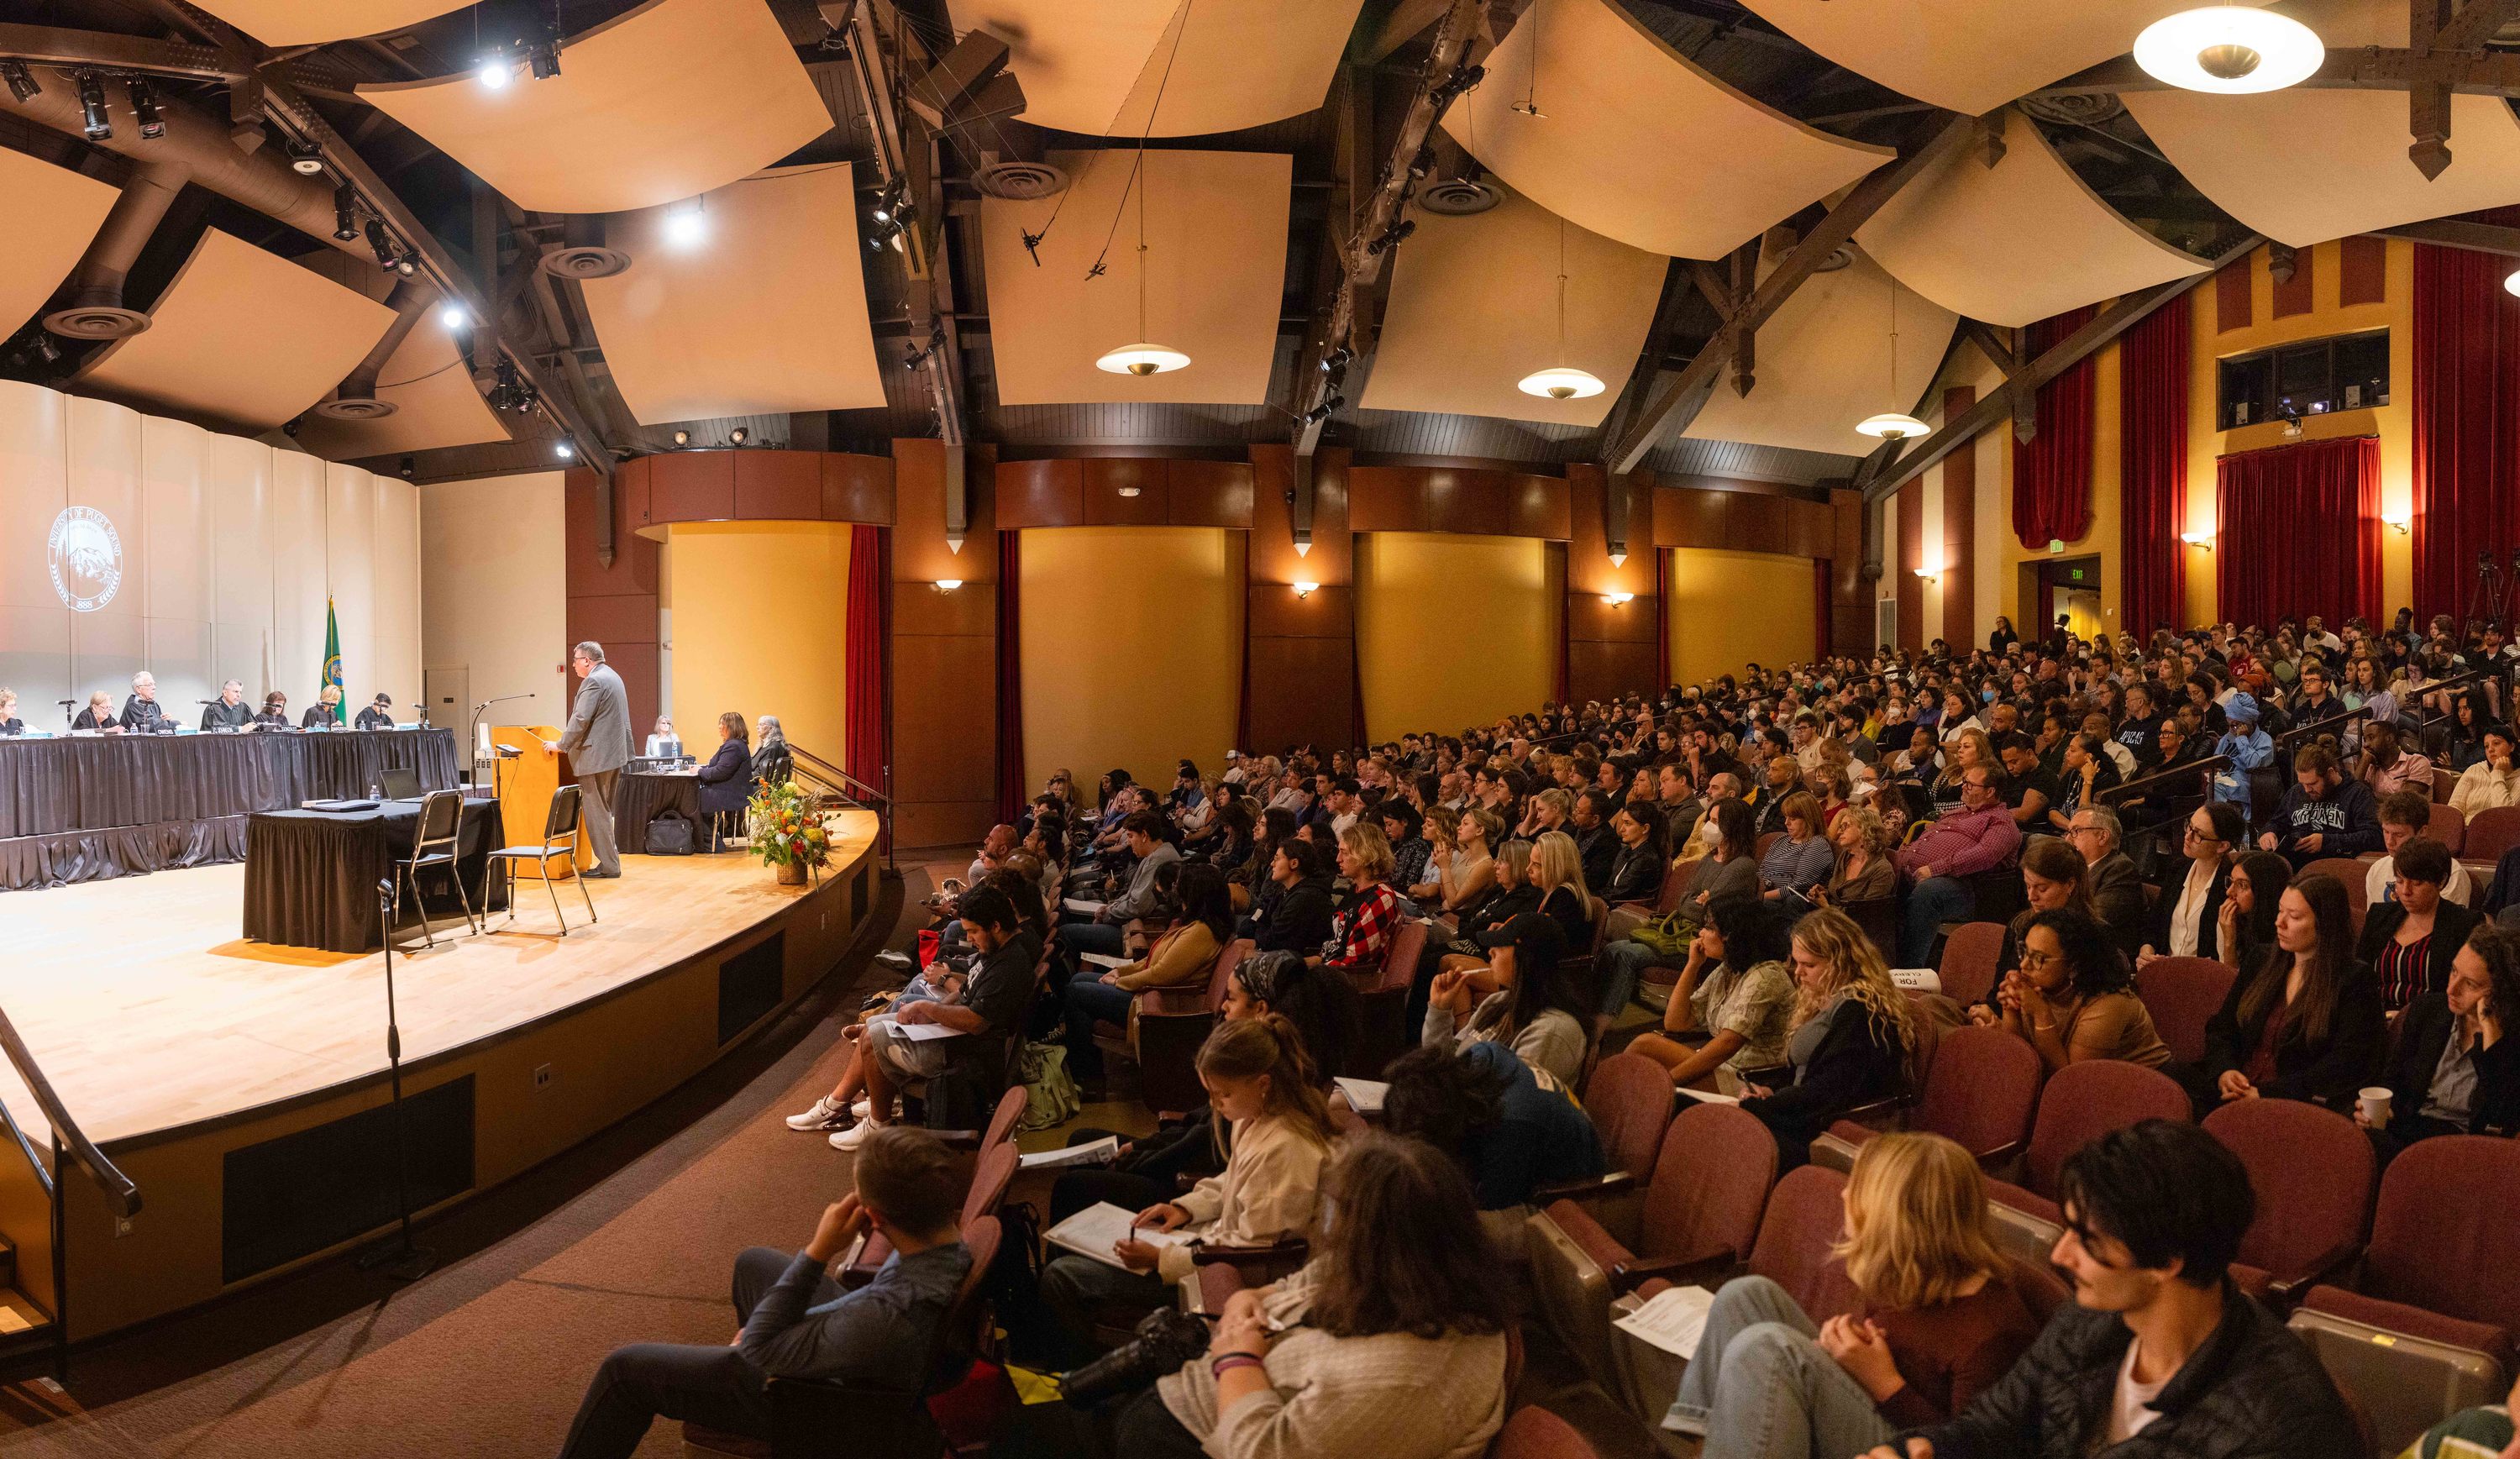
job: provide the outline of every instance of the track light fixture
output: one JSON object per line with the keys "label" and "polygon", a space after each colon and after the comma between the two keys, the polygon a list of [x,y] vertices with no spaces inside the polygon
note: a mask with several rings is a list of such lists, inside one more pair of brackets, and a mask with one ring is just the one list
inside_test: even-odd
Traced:
{"label": "track light fixture", "polygon": [[310,142],[292,142],[287,149],[292,169],[301,175],[313,177],[321,174],[327,169],[321,148]]}
{"label": "track light fixture", "polygon": [[514,60],[503,52],[485,54],[476,66],[475,78],[485,89],[496,91],[505,89],[513,79]]}
{"label": "track light fixture", "polygon": [[398,276],[405,278],[415,277],[418,271],[416,258],[407,252],[397,257],[391,267]]}
{"label": "track light fixture", "polygon": [[79,72],[76,78],[77,93],[81,104],[84,136],[91,142],[110,140],[112,132],[107,102],[101,80],[94,72]]}
{"label": "track light fixture", "polygon": [[5,78],[9,90],[14,99],[22,104],[29,101],[41,93],[41,88],[24,63],[17,59],[0,60],[0,78]]}
{"label": "track light fixture", "polygon": [[706,239],[708,226],[702,198],[696,196],[668,206],[663,221],[663,231],[667,243],[677,249],[688,249],[697,246]]}
{"label": "track light fixture", "polygon": [[354,242],[361,236],[357,213],[357,194],[348,184],[337,186],[335,194],[336,226],[333,237],[342,242]]}
{"label": "track light fixture", "polygon": [[555,442],[554,452],[557,459],[563,461],[569,461],[575,459],[575,452],[571,443],[565,440]]}
{"label": "track light fixture", "polygon": [[1309,425],[1326,423],[1345,404],[1343,396],[1332,394],[1301,417],[1302,423]]}
{"label": "track light fixture", "polygon": [[503,357],[496,364],[494,384],[484,398],[493,410],[520,415],[530,414],[540,403],[539,393],[522,379],[513,361]]}
{"label": "track light fixture", "polygon": [[554,39],[532,46],[528,52],[528,67],[532,78],[539,80],[557,78],[561,73],[558,40]]}
{"label": "track light fixture", "polygon": [[675,447],[680,448],[688,447],[691,441],[691,432],[687,429],[678,428],[671,433],[671,442]]}
{"label": "track light fixture", "polygon": [[1401,219],[1368,244],[1367,251],[1370,256],[1376,256],[1394,247],[1414,234],[1418,225],[1414,219]]}
{"label": "track light fixture", "polygon": [[1354,358],[1353,350],[1343,344],[1335,347],[1326,354],[1320,363],[1321,372],[1326,375],[1336,375],[1344,371]]}
{"label": "track light fixture", "polygon": [[730,430],[729,439],[733,445],[740,448],[745,445],[749,439],[749,433],[746,427],[739,426]]}
{"label": "track light fixture", "polygon": [[380,269],[390,270],[394,267],[396,255],[391,242],[380,220],[372,216],[365,221],[364,228],[365,236]]}
{"label": "track light fixture", "polygon": [[410,455],[404,455],[399,460],[397,467],[397,474],[403,479],[413,479],[416,473],[416,458]]}
{"label": "track light fixture", "polygon": [[135,77],[129,82],[128,93],[140,136],[143,140],[159,140],[166,131],[148,79]]}

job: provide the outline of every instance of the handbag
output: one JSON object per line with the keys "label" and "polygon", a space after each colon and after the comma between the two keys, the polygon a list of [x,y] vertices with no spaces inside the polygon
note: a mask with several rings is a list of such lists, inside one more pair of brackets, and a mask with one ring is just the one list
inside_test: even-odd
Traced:
{"label": "handbag", "polygon": [[1642,922],[1629,932],[1627,937],[1659,956],[1677,956],[1686,954],[1696,934],[1697,924],[1688,919],[1685,911],[1675,910],[1660,917]]}
{"label": "handbag", "polygon": [[648,855],[668,856],[688,856],[694,854],[696,846],[695,831],[691,821],[676,814],[664,814],[651,821],[646,832],[646,851]]}

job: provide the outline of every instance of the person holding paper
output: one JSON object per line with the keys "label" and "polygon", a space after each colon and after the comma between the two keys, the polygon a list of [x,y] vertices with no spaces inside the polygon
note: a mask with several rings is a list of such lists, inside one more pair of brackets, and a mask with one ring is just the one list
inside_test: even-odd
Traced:
{"label": "person holding paper", "polygon": [[1222,1459],[1431,1459],[1482,1454],[1506,1416],[1508,1305],[1498,1256],[1479,1226],[1464,1176],[1445,1156],[1416,1141],[1372,1132],[1347,1144],[1327,1175],[1323,1221],[1309,1264],[1270,1287],[1236,1294],[1215,1326],[1211,1347],[1125,1407],[1116,1422],[1116,1451],[1129,1459],[1201,1455]]}
{"label": "person holding paper", "polygon": [[[833,1380],[897,1391],[925,1384],[936,1356],[941,1324],[971,1263],[956,1226],[966,1177],[952,1152],[926,1130],[891,1128],[866,1144],[852,1164],[853,1192],[825,1210],[811,1240],[796,1254],[756,1247],[739,1257],[733,1280],[738,1335],[729,1346],[641,1344],[617,1348],[606,1358],[589,1387],[561,1452],[561,1459],[630,1459],[655,1417],[684,1420],[767,1441],[773,1433],[770,1379]],[[826,1271],[861,1234],[873,1230],[886,1237],[894,1252],[868,1285],[843,1294]]]}
{"label": "person holding paper", "polygon": [[1995,1245],[1985,1180],[1974,1159],[1958,1143],[1930,1133],[1892,1132],[1875,1136],[1861,1148],[1843,1194],[1844,1235],[1833,1250],[1862,1300],[1860,1310],[1816,1323],[1785,1289],[1764,1276],[1737,1277],[1719,1290],[1663,1428],[1702,1437],[1706,1459],[1796,1459],[1856,1454],[1906,1428],[1945,1421],[1999,1380],[2038,1336],[2039,1326],[2015,1288],[2011,1265]]}
{"label": "person holding paper", "polygon": [[1157,940],[1144,957],[1100,972],[1090,966],[1063,989],[1065,1043],[1070,1071],[1081,1081],[1101,1076],[1103,1061],[1094,1039],[1097,1022],[1127,1023],[1136,993],[1142,990],[1204,984],[1232,930],[1232,911],[1223,871],[1203,862],[1184,862],[1175,887],[1183,907],[1183,920]]}
{"label": "person holding paper", "polygon": [[1039,1292],[1073,1353],[1091,1353],[1097,1310],[1113,1303],[1151,1308],[1168,1301],[1174,1285],[1194,1269],[1189,1243],[1222,1246],[1265,1246],[1308,1232],[1313,1220],[1321,1172],[1333,1140],[1328,1111],[1300,1036],[1289,1019],[1275,1014],[1219,1024],[1200,1050],[1195,1066],[1218,1125],[1230,1127],[1231,1151],[1226,1168],[1177,1199],[1139,1212],[1138,1223],[1180,1239],[1160,1246],[1136,1238],[1117,1242],[1108,1258],[1063,1255],[1044,1268]]}
{"label": "person holding paper", "polygon": [[1065,972],[1058,978],[1061,988],[1077,972],[1082,954],[1090,952],[1116,955],[1125,952],[1125,924],[1152,910],[1158,898],[1156,874],[1162,865],[1179,862],[1179,852],[1163,841],[1164,820],[1150,811],[1132,812],[1122,822],[1122,833],[1134,862],[1127,890],[1106,903],[1086,921],[1061,923],[1055,934]]}

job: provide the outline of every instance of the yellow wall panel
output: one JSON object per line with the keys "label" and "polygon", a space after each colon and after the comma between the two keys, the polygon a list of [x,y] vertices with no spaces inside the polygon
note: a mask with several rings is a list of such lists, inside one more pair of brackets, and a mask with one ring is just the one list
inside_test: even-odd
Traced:
{"label": "yellow wall panel", "polygon": [[[669,713],[689,751],[704,759],[715,750],[717,715],[732,709],[754,725],[764,713],[779,717],[788,741],[835,764],[844,758],[847,610],[852,526],[846,523],[767,521],[674,524],[663,555],[673,610],[673,676]],[[649,726],[636,726],[642,741]]]}
{"label": "yellow wall panel", "polygon": [[1375,533],[1356,538],[1357,657],[1368,734],[1376,742],[1414,731],[1451,732],[1534,709],[1553,696],[1564,592],[1545,542],[1535,539],[1424,533]]}
{"label": "yellow wall panel", "polygon": [[[1076,527],[1027,530],[1020,537],[1019,624],[1026,779],[1037,785],[1055,769],[1068,768],[1088,786],[1114,766],[1160,786],[1170,783],[1175,761],[1187,757],[1216,774],[1236,733],[1244,590],[1239,537],[1223,529],[1172,527]],[[676,619],[687,611],[678,581]]]}
{"label": "yellow wall panel", "polygon": [[1711,549],[1674,549],[1667,589],[1666,610],[1674,682],[1685,685],[1700,683],[1728,673],[1737,675],[1752,661],[1770,668],[1811,659],[1817,631],[1813,566],[1809,558]]}

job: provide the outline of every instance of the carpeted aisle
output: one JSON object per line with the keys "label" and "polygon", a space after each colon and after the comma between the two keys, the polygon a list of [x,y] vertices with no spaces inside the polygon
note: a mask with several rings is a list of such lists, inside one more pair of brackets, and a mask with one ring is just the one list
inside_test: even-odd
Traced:
{"label": "carpeted aisle", "polygon": [[[801,1245],[826,1203],[847,1190],[846,1157],[780,1123],[829,1088],[841,1067],[835,1022],[826,1018],[715,1108],[531,1224],[345,1315],[172,1383],[157,1377],[201,1349],[253,1343],[252,1326],[285,1318],[231,1306],[78,1359],[70,1392],[86,1412],[0,1435],[0,1452],[13,1456],[184,1456],[188,1459],[409,1459],[413,1456],[534,1455],[555,1452],[587,1379],[607,1350],[630,1340],[726,1343],[735,1333],[726,1292],[732,1257],[747,1244]],[[681,1453],[675,1426],[657,1425],[640,1454],[663,1457]],[[0,1425],[25,1424],[28,1392],[0,1404]],[[913,913],[926,878],[911,870],[903,903]],[[443,1251],[465,1234],[430,1230],[422,1240]],[[887,946],[907,945],[907,918]]]}

